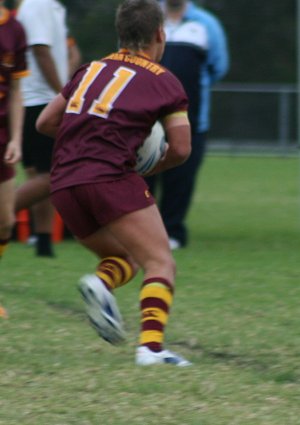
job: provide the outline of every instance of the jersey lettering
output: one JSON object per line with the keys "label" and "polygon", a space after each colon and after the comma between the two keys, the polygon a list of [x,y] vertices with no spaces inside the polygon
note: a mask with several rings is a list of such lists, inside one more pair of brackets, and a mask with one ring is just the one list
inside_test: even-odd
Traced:
{"label": "jersey lettering", "polygon": [[[101,92],[98,98],[94,100],[88,111],[89,114],[104,118],[107,118],[113,108],[113,104],[136,74],[136,72],[128,68],[121,66],[114,72],[113,77]],[[71,113],[80,114],[82,110],[85,100],[85,96],[90,86],[107,65],[102,62],[92,62],[81,81],[78,87],[69,101],[66,110],[67,113]]]}

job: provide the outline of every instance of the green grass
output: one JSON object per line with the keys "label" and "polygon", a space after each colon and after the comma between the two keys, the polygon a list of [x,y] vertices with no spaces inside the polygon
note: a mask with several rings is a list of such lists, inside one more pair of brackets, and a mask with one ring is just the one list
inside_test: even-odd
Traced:
{"label": "green grass", "polygon": [[299,262],[300,232],[299,183],[299,159],[208,157],[201,173],[188,223],[191,231],[191,241],[188,248],[175,252],[178,268],[177,289],[166,337],[168,347],[184,355],[195,364],[190,368],[157,367],[137,368],[133,361],[139,326],[138,297],[141,275],[116,294],[126,322],[128,341],[123,347],[112,347],[100,340],[86,322],[81,300],[76,290],[76,282],[81,275],[94,269],[97,260],[73,241],[56,244],[57,259],[36,259],[31,248],[18,243],[12,243],[1,265],[0,275],[1,289],[0,300],[9,309],[10,319],[0,321],[0,425],[99,425],[299,425],[300,400]]}

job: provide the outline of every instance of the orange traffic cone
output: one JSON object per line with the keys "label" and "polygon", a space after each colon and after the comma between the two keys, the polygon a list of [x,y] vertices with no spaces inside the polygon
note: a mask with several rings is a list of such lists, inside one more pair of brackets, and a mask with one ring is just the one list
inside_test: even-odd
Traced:
{"label": "orange traffic cone", "polygon": [[55,242],[60,242],[63,240],[64,232],[64,224],[62,219],[56,210],[55,212],[53,224],[52,241]]}
{"label": "orange traffic cone", "polygon": [[27,209],[23,209],[18,212],[16,217],[17,233],[17,239],[21,242],[26,242],[28,239],[30,235],[29,213]]}

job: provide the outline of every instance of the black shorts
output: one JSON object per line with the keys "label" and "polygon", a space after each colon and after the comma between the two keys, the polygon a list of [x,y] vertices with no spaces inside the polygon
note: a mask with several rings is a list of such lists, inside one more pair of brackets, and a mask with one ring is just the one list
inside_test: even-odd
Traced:
{"label": "black shorts", "polygon": [[25,107],[25,115],[23,131],[22,160],[23,168],[35,168],[37,172],[41,173],[46,172],[50,172],[54,139],[37,132],[35,125],[37,118],[46,105],[38,105],[38,106]]}

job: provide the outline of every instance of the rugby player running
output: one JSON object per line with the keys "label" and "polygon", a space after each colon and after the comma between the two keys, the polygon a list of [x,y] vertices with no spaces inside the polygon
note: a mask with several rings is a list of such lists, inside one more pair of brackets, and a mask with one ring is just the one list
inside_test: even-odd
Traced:
{"label": "rugby player running", "polygon": [[99,256],[100,262],[95,273],[84,276],[79,285],[87,307],[87,313],[92,324],[101,337],[113,344],[121,342],[125,337],[122,319],[113,292],[133,278],[140,267],[143,272],[143,281],[140,292],[141,328],[135,361],[139,365],[172,363],[178,366],[188,366],[190,362],[164,348],[164,333],[173,298],[176,267],[169,246],[168,237],[155,201],[142,177],[135,172],[136,152],[150,132],[154,123],[158,120],[163,124],[169,146],[165,156],[154,168],[153,174],[183,163],[189,156],[191,148],[187,98],[181,84],[175,76],[157,63],[162,56],[165,44],[162,12],[157,0],[124,0],[116,11],[116,28],[119,39],[120,51],[81,67],[62,91],[42,112],[37,121],[37,129],[44,134],[56,137],[51,175],[51,185],[52,201],[68,227],[82,245]]}

